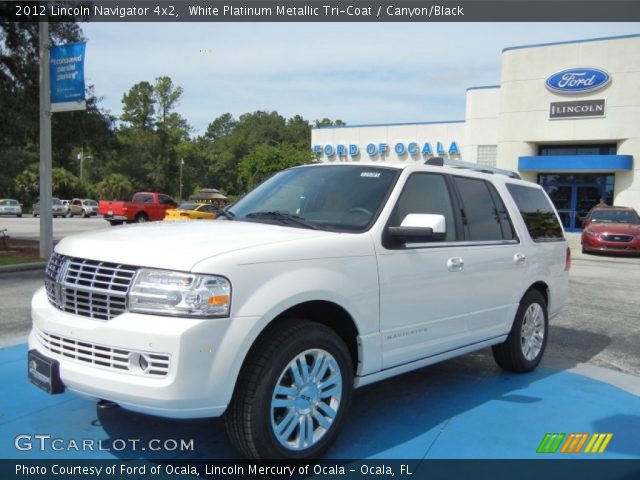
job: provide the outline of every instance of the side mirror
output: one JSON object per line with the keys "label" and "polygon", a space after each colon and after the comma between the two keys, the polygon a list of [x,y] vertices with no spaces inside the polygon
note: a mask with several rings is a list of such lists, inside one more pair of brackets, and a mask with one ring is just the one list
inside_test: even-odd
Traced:
{"label": "side mirror", "polygon": [[420,243],[436,241],[443,241],[446,237],[446,223],[444,215],[434,214],[408,214],[404,219],[399,227],[388,227],[389,236],[402,243]]}

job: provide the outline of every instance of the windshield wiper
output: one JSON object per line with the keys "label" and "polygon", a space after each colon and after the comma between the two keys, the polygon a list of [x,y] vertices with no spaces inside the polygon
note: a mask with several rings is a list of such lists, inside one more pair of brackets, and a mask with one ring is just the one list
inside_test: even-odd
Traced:
{"label": "windshield wiper", "polygon": [[301,217],[291,214],[285,212],[275,211],[255,211],[257,212],[252,212],[245,215],[246,218],[261,219],[268,219],[279,220],[285,223],[295,223],[302,226],[306,228],[317,230],[319,229],[317,226],[306,221]]}
{"label": "windshield wiper", "polygon": [[226,219],[231,220],[235,220],[235,214],[227,210],[226,206],[225,208],[221,209],[218,210],[218,213],[226,218]]}

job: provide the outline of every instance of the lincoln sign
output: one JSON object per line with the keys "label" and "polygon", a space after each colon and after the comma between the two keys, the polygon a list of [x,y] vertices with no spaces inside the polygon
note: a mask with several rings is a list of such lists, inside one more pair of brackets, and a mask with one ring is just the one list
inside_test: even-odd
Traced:
{"label": "lincoln sign", "polygon": [[549,118],[552,119],[589,118],[590,117],[605,117],[605,99],[598,99],[596,100],[573,101],[567,102],[554,102],[550,103]]}

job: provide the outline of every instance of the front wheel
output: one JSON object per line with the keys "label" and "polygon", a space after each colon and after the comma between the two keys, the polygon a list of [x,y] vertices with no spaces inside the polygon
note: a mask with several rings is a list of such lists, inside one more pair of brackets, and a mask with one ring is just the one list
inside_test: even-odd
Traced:
{"label": "front wheel", "polygon": [[353,367],[349,353],[343,341],[334,331],[323,325],[306,320],[290,319],[265,333],[250,353],[239,377],[232,401],[225,415],[226,428],[232,443],[245,457],[265,459],[307,459],[320,457],[334,441],[342,424],[351,399],[353,384]]}
{"label": "front wheel", "polygon": [[512,328],[505,342],[492,347],[492,353],[497,364],[505,370],[520,373],[528,372],[534,370],[540,362],[545,351],[548,334],[548,316],[546,300],[538,290],[529,290],[522,299],[516,314]]}

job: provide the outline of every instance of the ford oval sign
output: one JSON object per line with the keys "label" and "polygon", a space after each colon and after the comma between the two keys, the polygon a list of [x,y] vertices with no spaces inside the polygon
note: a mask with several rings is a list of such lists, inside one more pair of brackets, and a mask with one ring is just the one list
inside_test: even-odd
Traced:
{"label": "ford oval sign", "polygon": [[607,85],[610,81],[611,77],[609,73],[603,70],[594,68],[572,68],[555,73],[546,79],[545,83],[547,88],[555,93],[568,94],[575,94],[586,93],[600,89]]}

